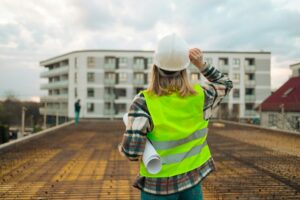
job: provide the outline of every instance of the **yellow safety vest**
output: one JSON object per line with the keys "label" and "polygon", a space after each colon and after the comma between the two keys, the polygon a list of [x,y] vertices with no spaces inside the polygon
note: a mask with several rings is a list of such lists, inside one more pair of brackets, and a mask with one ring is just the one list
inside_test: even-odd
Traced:
{"label": "yellow safety vest", "polygon": [[154,126],[153,130],[147,134],[147,137],[154,147],[160,156],[162,161],[162,168],[160,172],[156,174],[150,174],[141,160],[140,165],[140,175],[147,177],[153,177],[157,178],[162,177],[170,177],[190,171],[199,167],[209,160],[212,157],[206,141],[208,121],[204,120],[203,114],[204,102],[204,92],[200,85],[195,85],[194,88],[196,90],[197,94],[184,97],[180,97],[176,92],[170,95],[158,96],[154,94],[150,94],[146,90],[142,91],[145,97],[146,103],[152,119]]}

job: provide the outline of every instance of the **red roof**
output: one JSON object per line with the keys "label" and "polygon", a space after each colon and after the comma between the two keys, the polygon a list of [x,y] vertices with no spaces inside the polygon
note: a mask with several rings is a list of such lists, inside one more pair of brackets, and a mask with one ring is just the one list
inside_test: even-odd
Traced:
{"label": "red roof", "polygon": [[284,112],[300,112],[300,77],[295,77],[291,78],[278,89],[271,95],[261,103],[261,110],[264,111],[280,111],[283,104],[284,108]]}

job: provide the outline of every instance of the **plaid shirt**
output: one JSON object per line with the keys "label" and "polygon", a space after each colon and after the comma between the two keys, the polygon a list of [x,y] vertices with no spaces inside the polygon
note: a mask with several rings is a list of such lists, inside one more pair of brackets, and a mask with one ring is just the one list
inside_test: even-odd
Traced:
{"label": "plaid shirt", "polygon": [[[147,133],[152,131],[154,125],[147,107],[145,99],[142,92],[135,97],[128,113],[128,123],[126,127],[126,131],[124,134],[122,143],[120,144],[119,151],[132,161],[136,161],[140,159],[144,152]],[[162,195],[175,193],[189,188],[199,183],[211,172],[215,170],[213,158],[211,158],[204,164],[198,168],[183,174],[180,174],[172,177],[162,178],[151,178],[138,175],[133,186],[146,192],[154,194],[160,194]],[[205,94],[204,113],[205,120],[209,120],[213,112],[218,106],[224,97],[228,94],[232,87],[232,82],[228,77],[223,75],[222,73],[212,66],[207,65],[207,67],[201,72],[209,82],[202,86]]]}

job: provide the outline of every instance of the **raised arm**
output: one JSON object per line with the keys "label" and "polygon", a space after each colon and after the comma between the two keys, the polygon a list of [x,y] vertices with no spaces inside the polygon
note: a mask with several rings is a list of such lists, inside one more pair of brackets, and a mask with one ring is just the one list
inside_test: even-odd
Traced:
{"label": "raised arm", "polygon": [[202,52],[198,49],[195,48],[190,50],[190,57],[191,61],[200,71],[206,78],[209,82],[208,84],[201,86],[204,90],[205,94],[205,103],[204,107],[205,119],[207,120],[211,117],[213,113],[218,107],[225,96],[229,93],[233,86],[231,80],[226,76],[214,67],[209,65],[209,64],[203,62],[203,56]]}

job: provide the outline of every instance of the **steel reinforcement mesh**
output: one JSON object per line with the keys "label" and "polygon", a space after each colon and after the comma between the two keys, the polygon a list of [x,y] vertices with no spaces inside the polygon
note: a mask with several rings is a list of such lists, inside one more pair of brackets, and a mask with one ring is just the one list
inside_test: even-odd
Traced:
{"label": "steel reinforcement mesh", "polygon": [[[124,129],[122,121],[95,121],[91,122],[81,122],[79,126],[71,125],[27,141],[10,146],[0,151],[0,199],[136,199],[140,198],[139,191],[131,186],[138,172],[138,163],[129,161],[118,154],[117,145],[121,140]],[[300,137],[298,136],[229,124],[211,123],[209,130],[208,140],[215,162],[217,170],[207,177],[202,184],[205,199],[258,199],[300,199]]]}

